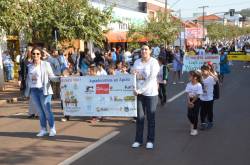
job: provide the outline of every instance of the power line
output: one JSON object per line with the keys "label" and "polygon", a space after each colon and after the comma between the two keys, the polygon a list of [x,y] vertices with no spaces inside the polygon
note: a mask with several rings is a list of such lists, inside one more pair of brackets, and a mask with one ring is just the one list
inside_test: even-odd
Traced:
{"label": "power line", "polygon": [[[222,5],[218,5],[210,6],[212,8],[219,8],[231,6],[233,5],[236,6],[247,4],[249,4],[250,2],[249,0],[248,1],[244,1],[240,3],[231,3]],[[182,11],[191,11],[196,9],[196,7],[192,8],[183,8]],[[246,8],[248,8],[247,6]]]}

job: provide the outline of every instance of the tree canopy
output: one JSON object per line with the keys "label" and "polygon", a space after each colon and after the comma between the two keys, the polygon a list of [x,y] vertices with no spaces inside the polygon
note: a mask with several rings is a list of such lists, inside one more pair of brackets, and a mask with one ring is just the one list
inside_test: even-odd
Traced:
{"label": "tree canopy", "polygon": [[166,13],[158,11],[155,17],[149,17],[145,24],[141,26],[137,26],[133,25],[129,28],[128,38],[130,38],[135,42],[143,38],[147,38],[150,44],[155,45],[157,45],[170,44],[174,42],[178,36],[179,31],[180,33],[181,24],[179,20],[177,18],[173,17]]}
{"label": "tree canopy", "polygon": [[94,7],[89,4],[88,0],[0,0],[0,28],[4,29],[8,34],[17,34],[20,32],[24,32],[27,41],[32,42],[36,41],[43,42],[51,42],[53,39],[53,35],[52,30],[56,28],[60,35],[59,41],[75,39],[92,40],[97,44],[102,45],[104,31],[111,19],[112,9],[111,7],[107,8],[102,11]]}
{"label": "tree canopy", "polygon": [[225,25],[218,23],[212,23],[207,26],[208,34],[208,36],[212,41],[227,40],[233,39],[239,36],[244,35],[250,34],[250,27],[245,27],[241,28],[236,26],[229,25]]}

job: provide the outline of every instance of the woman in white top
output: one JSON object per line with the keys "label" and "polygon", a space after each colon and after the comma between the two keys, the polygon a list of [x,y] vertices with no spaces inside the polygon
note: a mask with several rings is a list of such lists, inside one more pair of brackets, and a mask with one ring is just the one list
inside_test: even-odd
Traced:
{"label": "woman in white top", "polygon": [[132,72],[136,75],[137,82],[136,84],[135,95],[137,95],[137,113],[136,130],[136,134],[135,141],[132,145],[133,148],[137,148],[142,145],[143,141],[143,137],[144,121],[145,115],[147,116],[148,126],[148,132],[146,148],[151,150],[154,146],[155,136],[155,113],[158,101],[158,89],[157,76],[159,72],[160,68],[157,60],[150,56],[151,52],[151,50],[149,46],[145,45],[143,45],[141,49],[141,58],[135,61]]}
{"label": "woman in white top", "polygon": [[188,109],[188,113],[187,115],[191,125],[190,135],[194,136],[198,134],[197,128],[198,122],[199,111],[200,105],[200,101],[199,97],[203,92],[202,86],[201,83],[201,75],[199,72],[195,71],[190,71],[189,74],[189,78],[190,82],[187,85],[185,90],[188,95],[187,94]]}
{"label": "woman in white top", "polygon": [[34,105],[36,108],[39,114],[40,123],[41,129],[39,133],[36,135],[39,137],[43,136],[47,134],[47,120],[50,128],[49,136],[55,136],[56,132],[53,113],[51,107],[51,98],[53,93],[52,88],[50,84],[50,81],[59,81],[59,77],[54,76],[52,69],[49,63],[41,60],[41,59],[43,52],[40,48],[34,48],[31,50],[33,62],[29,65],[28,69],[28,73],[26,81],[26,87],[25,95],[31,97]]}

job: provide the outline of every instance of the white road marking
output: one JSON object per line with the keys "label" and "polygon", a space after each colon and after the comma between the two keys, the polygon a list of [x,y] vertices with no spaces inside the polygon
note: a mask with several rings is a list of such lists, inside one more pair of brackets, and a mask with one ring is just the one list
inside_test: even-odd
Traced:
{"label": "white road marking", "polygon": [[[115,131],[113,132],[112,132],[106,136],[102,138],[96,142],[85,148],[69,158],[58,164],[59,165],[70,165],[70,164],[84,156],[98,147],[109,140],[116,136],[121,132],[119,131]],[[169,103],[175,100],[184,94],[185,94],[185,90],[177,94],[171,98],[166,101]]]}
{"label": "white road marking", "polygon": [[166,101],[169,103],[175,100],[184,94],[185,94],[185,90],[181,92],[169,99]]}
{"label": "white road marking", "polygon": [[121,132],[119,131],[114,131],[112,132],[106,136],[102,138],[96,142],[88,146],[74,155],[60,163],[57,165],[69,165],[80,158],[84,156],[98,147],[109,140],[116,136]]}

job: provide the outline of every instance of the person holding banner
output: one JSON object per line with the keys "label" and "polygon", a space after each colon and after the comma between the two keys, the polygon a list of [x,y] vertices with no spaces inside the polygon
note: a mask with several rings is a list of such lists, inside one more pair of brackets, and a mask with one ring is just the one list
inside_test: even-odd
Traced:
{"label": "person holding banner", "polygon": [[48,134],[47,129],[47,120],[50,128],[49,136],[55,136],[56,134],[55,124],[54,120],[54,116],[51,107],[51,100],[53,92],[50,83],[50,81],[59,81],[59,77],[55,76],[54,75],[51,67],[49,63],[45,61],[42,61],[41,58],[43,53],[42,49],[36,47],[31,50],[32,55],[32,59],[33,61],[29,67],[26,82],[27,86],[26,84],[25,96],[28,97],[32,98],[33,103],[37,110],[39,114],[40,124],[41,128],[40,132],[35,136],[41,137],[47,134]]}
{"label": "person holding banner", "polygon": [[148,126],[148,131],[146,147],[148,149],[152,149],[154,148],[155,136],[155,113],[158,101],[158,87],[157,76],[159,72],[160,68],[158,61],[154,58],[150,56],[151,52],[151,50],[149,46],[145,45],[143,45],[141,49],[141,58],[136,60],[134,64],[132,73],[136,75],[136,88],[134,92],[137,97],[137,111],[136,132],[135,141],[132,145],[132,148],[136,148],[140,147],[143,143],[143,137],[144,123],[145,115],[147,116]]}

